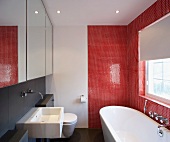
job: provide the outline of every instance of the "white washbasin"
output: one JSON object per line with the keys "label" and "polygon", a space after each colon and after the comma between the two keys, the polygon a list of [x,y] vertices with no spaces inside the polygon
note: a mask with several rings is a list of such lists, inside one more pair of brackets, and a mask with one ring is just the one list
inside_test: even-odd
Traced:
{"label": "white washbasin", "polygon": [[28,130],[28,136],[31,138],[60,138],[62,134],[62,130],[64,117],[64,108],[62,107],[40,107],[36,108],[33,108],[22,117],[16,124],[16,128],[19,129],[24,129]]}

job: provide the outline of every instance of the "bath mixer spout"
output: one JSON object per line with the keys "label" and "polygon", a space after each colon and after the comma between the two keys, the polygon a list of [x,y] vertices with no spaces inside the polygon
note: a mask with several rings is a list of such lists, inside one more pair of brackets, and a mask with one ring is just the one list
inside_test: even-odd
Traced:
{"label": "bath mixer spout", "polygon": [[157,132],[160,137],[163,137],[164,132],[163,134],[163,130],[159,129],[162,127],[166,128],[169,127],[170,127],[170,124],[165,124],[163,125],[158,125],[158,127]]}
{"label": "bath mixer spout", "polygon": [[170,124],[165,124],[163,125],[158,125],[158,129],[161,129],[159,128],[163,127],[165,128],[170,127]]}

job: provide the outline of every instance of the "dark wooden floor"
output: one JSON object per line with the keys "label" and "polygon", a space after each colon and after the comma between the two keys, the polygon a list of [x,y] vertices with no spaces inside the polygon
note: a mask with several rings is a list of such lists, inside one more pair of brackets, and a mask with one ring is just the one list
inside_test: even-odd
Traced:
{"label": "dark wooden floor", "polygon": [[54,139],[49,141],[52,142],[104,142],[103,133],[102,134],[102,129],[96,129],[80,128],[76,128],[72,136],[68,139]]}

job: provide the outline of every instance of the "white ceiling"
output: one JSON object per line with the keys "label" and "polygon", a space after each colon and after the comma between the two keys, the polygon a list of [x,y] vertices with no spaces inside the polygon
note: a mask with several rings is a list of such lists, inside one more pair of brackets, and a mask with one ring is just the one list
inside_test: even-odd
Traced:
{"label": "white ceiling", "polygon": [[[61,25],[127,25],[139,15],[156,1],[157,0],[43,0],[45,6],[53,24],[54,25],[56,26]],[[121,12],[118,14],[114,13],[117,9]],[[57,10],[59,10],[62,12],[59,14],[57,14]]]}

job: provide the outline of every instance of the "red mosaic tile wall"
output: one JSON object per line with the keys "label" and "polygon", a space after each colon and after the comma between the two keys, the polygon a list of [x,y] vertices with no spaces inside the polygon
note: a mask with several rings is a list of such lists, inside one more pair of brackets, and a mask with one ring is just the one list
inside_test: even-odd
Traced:
{"label": "red mosaic tile wall", "polygon": [[[152,23],[160,18],[170,12],[170,0],[158,0],[158,1],[140,15],[133,21],[128,25],[128,61],[129,83],[129,87],[128,91],[130,99],[130,107],[134,108],[138,110],[143,111],[144,101],[145,99],[141,97],[139,97],[139,90],[141,89],[138,84],[142,85],[143,87],[142,80],[143,80],[141,64],[139,61],[138,54],[138,31]],[[148,106],[147,104],[148,110],[146,111],[154,111],[164,116],[165,117],[170,118],[170,109],[166,107],[160,105],[151,101],[148,101]]]}
{"label": "red mosaic tile wall", "polygon": [[128,70],[127,69],[127,26],[88,26],[88,96],[89,102],[88,106],[89,118],[89,128],[99,128],[101,127],[99,115],[99,111],[101,107],[112,105],[117,105],[128,106],[129,99],[127,91]]}
{"label": "red mosaic tile wall", "polygon": [[18,28],[15,26],[0,26],[0,88],[7,86],[9,86],[18,83]]}

